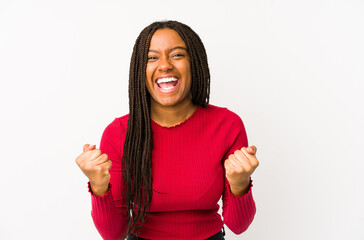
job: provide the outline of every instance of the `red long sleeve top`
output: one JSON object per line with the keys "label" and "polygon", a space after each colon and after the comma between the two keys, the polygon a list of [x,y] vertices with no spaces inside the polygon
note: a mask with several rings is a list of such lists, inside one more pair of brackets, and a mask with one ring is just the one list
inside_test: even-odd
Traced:
{"label": "red long sleeve top", "polygon": [[[220,231],[224,224],[235,234],[240,234],[246,230],[253,220],[256,210],[251,188],[251,184],[248,192],[242,196],[236,196],[231,193],[228,181],[225,176],[224,160],[236,150],[248,145],[247,135],[241,118],[230,110],[209,104],[205,109],[199,105],[193,115],[182,123],[172,127],[163,127],[152,121],[153,143],[152,155],[153,193],[148,220],[143,225],[139,236],[146,239],[171,240],[189,239],[194,240],[206,239]],[[100,197],[91,193],[92,205],[91,213],[95,226],[104,239],[119,239],[126,230],[126,207],[122,196],[121,181],[121,160],[128,119],[128,115],[117,118],[106,127],[101,138],[100,150],[108,155],[112,163],[110,185],[109,191],[105,195]],[[218,212],[219,207],[218,202],[222,196],[222,219]]]}

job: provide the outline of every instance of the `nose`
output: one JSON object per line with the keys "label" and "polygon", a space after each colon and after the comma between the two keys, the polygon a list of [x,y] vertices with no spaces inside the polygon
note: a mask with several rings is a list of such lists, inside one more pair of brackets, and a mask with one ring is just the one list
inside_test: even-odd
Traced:
{"label": "nose", "polygon": [[167,72],[173,69],[173,65],[171,63],[169,58],[167,57],[161,57],[159,63],[159,71],[162,71]]}

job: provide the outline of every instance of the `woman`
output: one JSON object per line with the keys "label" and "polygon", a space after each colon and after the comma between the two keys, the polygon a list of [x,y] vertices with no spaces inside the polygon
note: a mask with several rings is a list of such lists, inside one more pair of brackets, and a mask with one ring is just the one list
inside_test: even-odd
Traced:
{"label": "woman", "polygon": [[[100,150],[94,145],[85,144],[82,155],[77,157],[76,162],[88,178],[92,201],[92,216],[96,227],[104,239],[118,239],[128,237],[132,239],[224,239],[221,229],[225,223],[235,234],[240,234],[246,230],[252,221],[256,210],[251,191],[252,186],[250,176],[258,165],[258,161],[255,156],[256,150],[254,146],[249,147],[243,123],[239,116],[227,109],[209,104],[209,96],[210,78],[205,49],[198,35],[187,25],[174,21],[152,23],[142,31],[136,41],[131,59],[129,85],[129,114],[116,119],[106,127],[101,139]],[[223,221],[217,212],[219,208],[217,203],[222,195],[222,209]]]}

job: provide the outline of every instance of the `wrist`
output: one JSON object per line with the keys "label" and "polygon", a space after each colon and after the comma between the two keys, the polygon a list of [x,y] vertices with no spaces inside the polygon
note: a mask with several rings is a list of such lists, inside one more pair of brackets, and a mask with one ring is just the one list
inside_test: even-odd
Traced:
{"label": "wrist", "polygon": [[249,179],[241,184],[237,185],[230,185],[230,189],[231,193],[237,196],[241,196],[247,193],[250,187],[250,177]]}
{"label": "wrist", "polygon": [[90,188],[93,194],[100,196],[102,196],[106,194],[109,188],[109,184],[105,185],[101,185],[93,184],[91,181],[90,183]]}

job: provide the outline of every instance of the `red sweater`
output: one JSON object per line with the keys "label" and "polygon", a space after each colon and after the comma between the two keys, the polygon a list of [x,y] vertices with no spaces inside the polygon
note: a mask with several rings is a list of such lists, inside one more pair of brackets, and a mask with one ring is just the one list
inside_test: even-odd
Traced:
{"label": "red sweater", "polygon": [[[153,195],[150,207],[150,214],[139,235],[141,238],[162,240],[185,239],[198,240],[207,238],[219,232],[224,224],[237,235],[245,231],[253,220],[256,210],[251,190],[252,184],[248,192],[242,196],[236,196],[231,193],[228,181],[225,176],[224,160],[236,150],[249,145],[243,123],[239,116],[226,108],[222,108],[210,104],[205,108],[198,106],[194,114],[182,123],[172,127],[163,127],[152,121],[153,143],[152,157]],[[91,193],[92,203],[92,218],[97,229],[104,239],[119,239],[126,229],[126,210],[121,191],[121,159],[126,132],[128,119],[128,115],[117,118],[107,126],[103,133],[100,145],[101,153],[106,153],[112,162],[110,188],[104,196],[100,197]],[[222,196],[222,211],[223,221],[217,212],[219,208],[218,201]]]}

